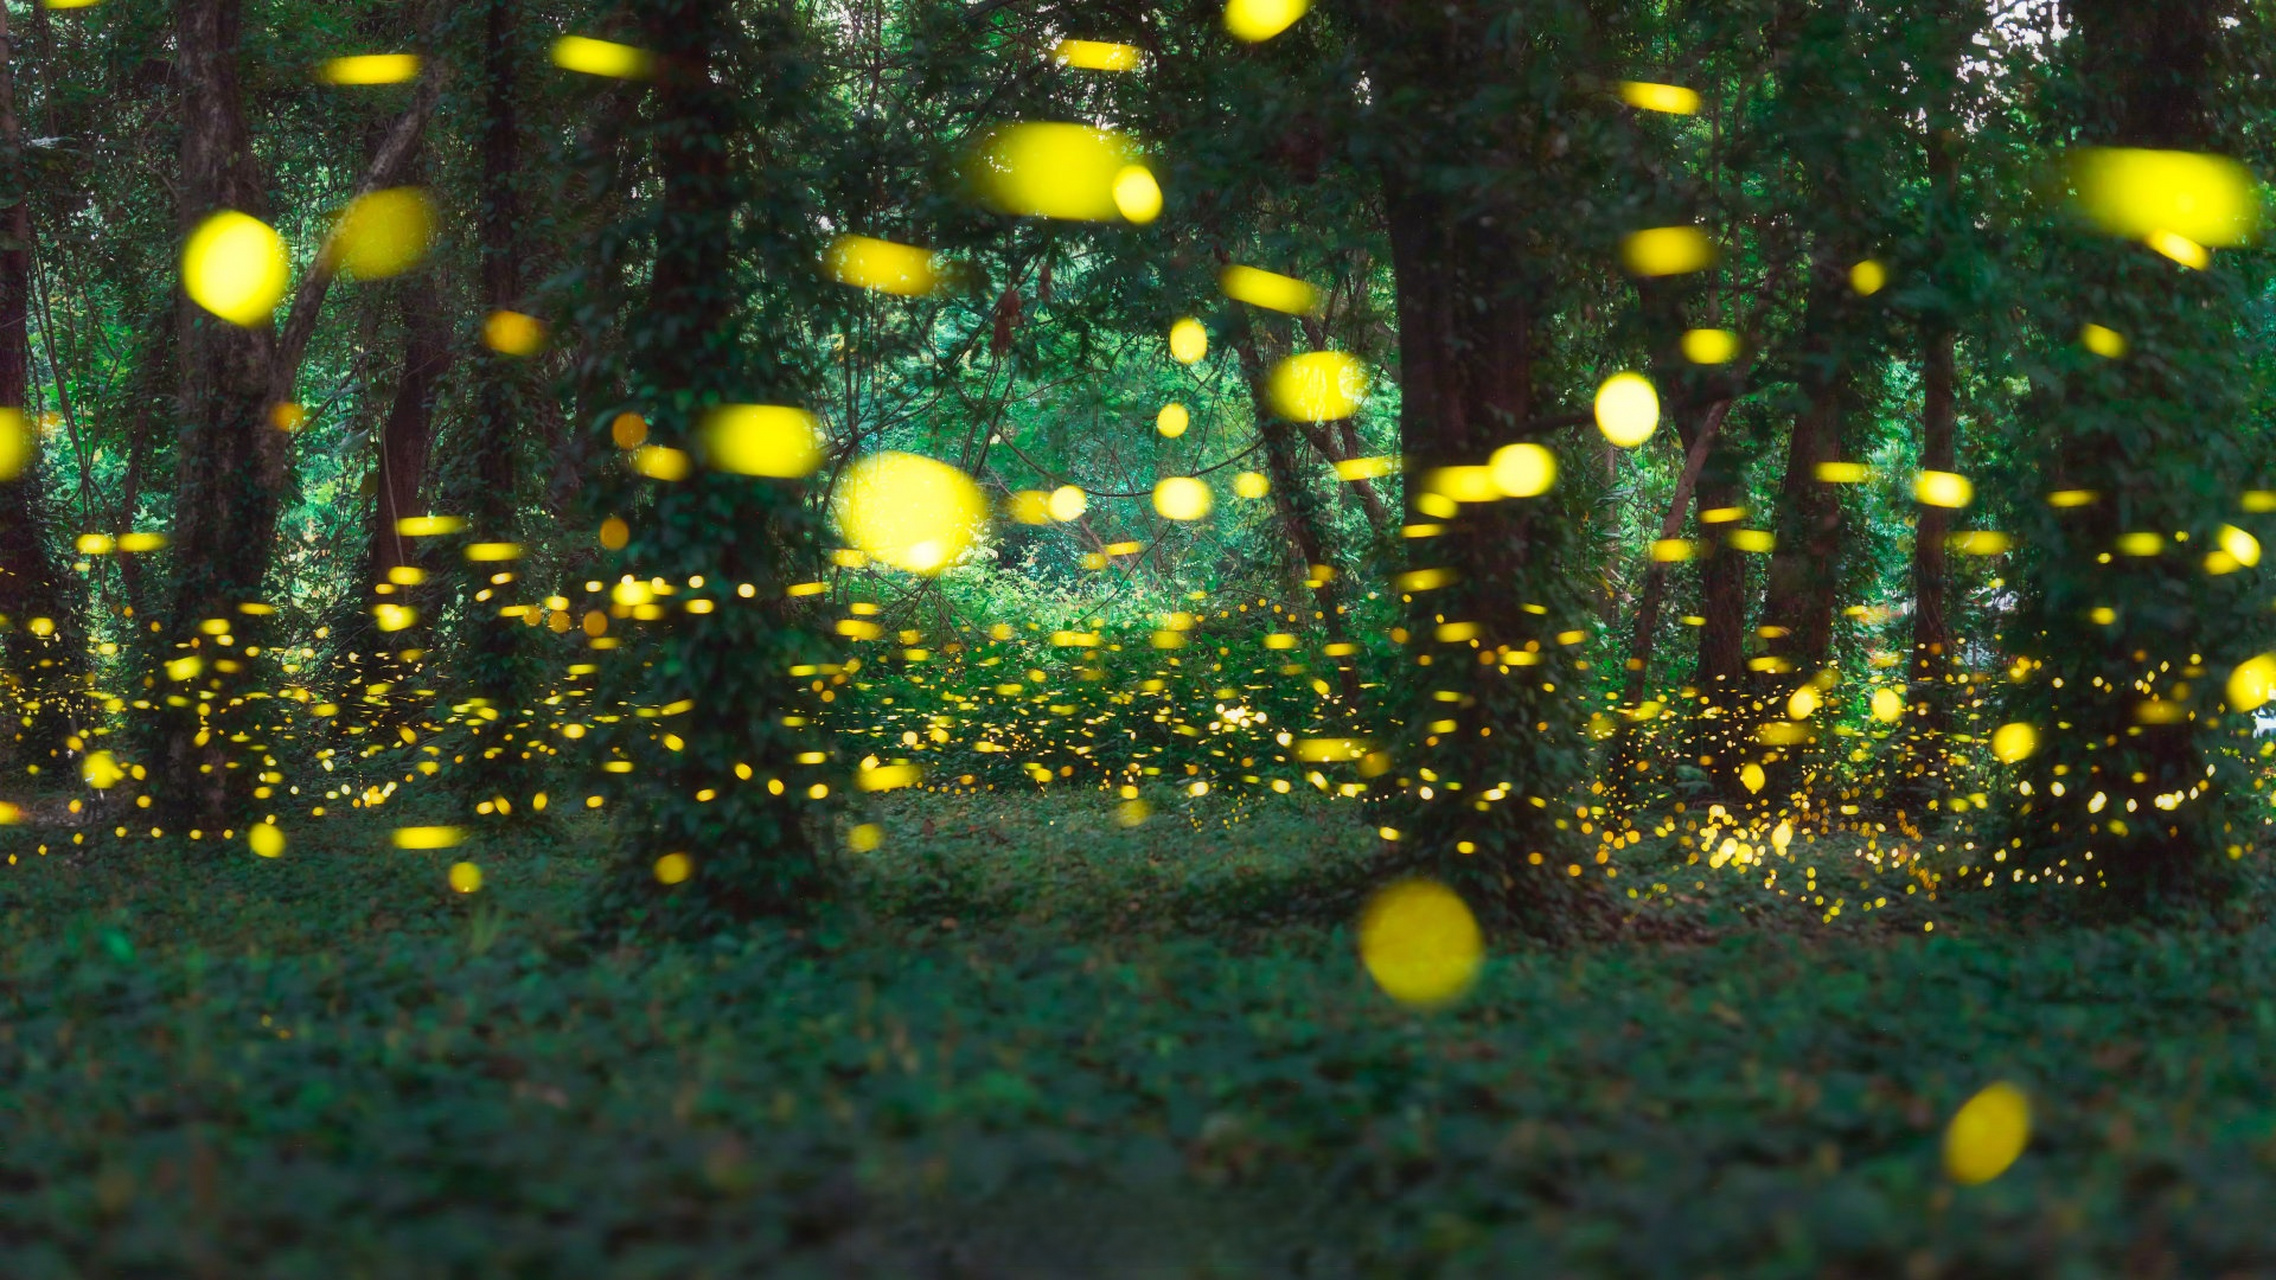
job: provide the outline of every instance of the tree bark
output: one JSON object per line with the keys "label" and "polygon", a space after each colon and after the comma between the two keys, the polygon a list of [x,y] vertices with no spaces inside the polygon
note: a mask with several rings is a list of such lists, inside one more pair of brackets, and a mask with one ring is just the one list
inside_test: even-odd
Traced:
{"label": "tree bark", "polygon": [[[1342,571],[1329,553],[1317,503],[1296,462],[1295,426],[1273,412],[1267,392],[1268,362],[1258,340],[1255,322],[1244,314],[1236,313],[1231,339],[1250,391],[1257,429],[1262,440],[1276,513],[1330,643],[1349,643],[1343,610]],[[1347,655],[1335,658],[1340,688],[1347,703],[1356,704],[1358,684],[1356,667]]]}
{"label": "tree bark", "polygon": [[0,450],[22,454],[21,468],[0,476],[0,700],[20,709],[12,738],[31,768],[51,768],[84,709],[79,704],[83,643],[78,606],[47,546],[47,513],[42,498],[40,428],[27,411],[32,224],[14,87],[14,48],[5,13],[0,13],[0,202],[0,303],[0,430],[16,438],[0,441]]}

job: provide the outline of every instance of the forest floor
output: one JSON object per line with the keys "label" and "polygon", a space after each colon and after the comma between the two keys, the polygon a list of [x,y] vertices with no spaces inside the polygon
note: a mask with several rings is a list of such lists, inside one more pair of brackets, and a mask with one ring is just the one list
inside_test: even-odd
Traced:
{"label": "forest floor", "polygon": [[[1413,1014],[1383,998],[1357,963],[1342,906],[1379,845],[1349,808],[1291,801],[1238,811],[1211,798],[1124,830],[1104,797],[915,797],[884,807],[885,848],[845,861],[853,910],[840,925],[645,949],[587,947],[580,916],[607,829],[583,817],[546,834],[427,854],[387,848],[391,810],[326,825],[271,862],[230,844],[24,857],[0,878],[0,1276],[1040,1276],[2265,1274],[2276,1267],[2275,929],[2259,924],[2181,931],[2004,924],[1959,904],[1841,917],[1762,910],[1760,885],[1733,877],[1655,908],[1685,924],[1559,951],[1499,937],[1476,991],[1452,1011]],[[1939,1135],[1958,1103],[2000,1078],[2026,1088],[2035,1109],[2030,1150],[1994,1183],[1956,1188],[1940,1173]],[[485,867],[479,894],[450,894],[442,868],[464,856]],[[1641,880],[1670,852],[1631,848]]]}

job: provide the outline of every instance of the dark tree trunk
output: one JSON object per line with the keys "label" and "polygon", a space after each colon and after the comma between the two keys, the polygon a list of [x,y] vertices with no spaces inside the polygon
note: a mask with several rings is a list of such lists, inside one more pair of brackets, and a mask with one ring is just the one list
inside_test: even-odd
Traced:
{"label": "dark tree trunk", "polygon": [[[483,801],[505,800],[504,813],[517,818],[529,816],[533,773],[525,713],[527,626],[498,617],[498,600],[511,594],[512,565],[490,562],[475,565],[475,599],[468,611],[468,674],[475,691],[501,718],[474,726],[478,736],[488,737],[462,782]],[[488,0],[483,49],[484,81],[480,130],[481,179],[479,221],[482,313],[523,310],[516,186],[519,149],[516,52],[521,0]],[[486,349],[476,359],[474,454],[475,487],[469,509],[477,539],[517,543],[519,479],[516,457],[526,418],[520,358]]]}
{"label": "dark tree trunk", "polygon": [[[1273,412],[1266,389],[1269,373],[1267,352],[1261,350],[1256,323],[1244,314],[1236,314],[1231,340],[1250,390],[1259,435],[1262,440],[1275,509],[1294,557],[1299,578],[1306,584],[1331,645],[1349,642],[1342,606],[1342,571],[1329,553],[1316,500],[1297,465],[1296,427]],[[1347,703],[1355,703],[1358,692],[1356,667],[1347,655],[1336,658],[1340,689]],[[1272,355],[1280,354],[1286,344],[1275,344]]]}
{"label": "dark tree trunk", "polygon": [[[1910,665],[1911,702],[1920,719],[1917,729],[1934,738],[1947,730],[1953,635],[1947,612],[1947,544],[1953,519],[1948,508],[1924,505],[1917,510],[1913,570],[1914,605]],[[1923,333],[1923,408],[1920,461],[1923,470],[1952,472],[1956,460],[1955,337],[1948,328],[1931,325]]]}
{"label": "dark tree trunk", "polygon": [[[242,649],[262,636],[257,616],[241,614],[240,605],[260,603],[286,463],[285,436],[266,421],[275,334],[267,323],[244,329],[185,303],[182,333],[182,419],[176,451],[177,491],[172,554],[173,588],[164,632],[166,660],[197,658],[193,673],[186,663],[161,676],[158,755],[149,774],[163,815],[174,822],[214,828],[247,804],[256,769],[235,767],[226,750],[243,710],[236,693],[247,673]],[[265,185],[250,152],[237,69],[240,0],[176,0],[176,72],[182,87],[182,156],[178,209],[185,234],[215,210],[232,209],[267,219]]]}
{"label": "dark tree trunk", "polygon": [[1843,460],[1851,378],[1844,355],[1832,343],[1846,288],[1847,257],[1822,248],[1815,256],[1804,331],[1819,336],[1805,356],[1804,403],[1794,420],[1779,498],[1780,521],[1768,573],[1763,614],[1768,654],[1776,660],[1761,690],[1772,692],[1822,671],[1830,655],[1842,565],[1844,523],[1843,486],[1826,482],[1818,472],[1825,464]]}
{"label": "dark tree trunk", "polygon": [[[814,660],[812,643],[782,604],[794,560],[813,544],[798,483],[744,477],[698,466],[681,482],[659,484],[620,561],[675,582],[701,577],[701,595],[727,602],[705,613],[679,609],[653,622],[639,640],[656,654],[630,695],[641,704],[690,703],[672,727],[683,746],[640,774],[639,821],[630,825],[598,909],[603,922],[683,934],[710,932],[761,916],[800,917],[822,906],[820,873],[807,806],[808,784],[793,761],[814,742],[783,716],[795,693],[785,673],[793,662]],[[701,406],[717,402],[797,404],[797,376],[782,364],[754,364],[739,340],[745,304],[760,310],[749,322],[765,330],[795,322],[776,295],[753,295],[739,284],[730,254],[737,236],[764,237],[768,255],[811,257],[803,226],[763,204],[748,215],[743,179],[730,162],[754,112],[788,114],[797,97],[715,79],[714,69],[730,39],[744,44],[745,60],[770,85],[791,35],[766,20],[732,21],[725,0],[641,0],[642,39],[661,59],[650,130],[661,187],[649,297],[626,331],[635,384],[651,388],[651,440],[700,454]],[[687,858],[688,879],[667,883],[659,858]],[[744,606],[729,592],[749,582],[760,605]]]}
{"label": "dark tree trunk", "polygon": [[[1540,78],[1542,59],[1586,56],[1569,32],[1518,30],[1487,5],[1352,7],[1374,101],[1383,207],[1391,247],[1399,330],[1402,448],[1412,477],[1440,467],[1483,464],[1497,448],[1536,432],[1533,374],[1561,260],[1556,194],[1566,178],[1555,147],[1561,124],[1545,102],[1480,110],[1494,87]],[[1407,539],[1409,672],[1400,752],[1376,761],[1404,772],[1395,861],[1461,885],[1475,904],[1526,929],[1558,934],[1575,924],[1584,867],[1552,811],[1586,761],[1568,683],[1575,673],[1556,637],[1580,630],[1590,614],[1568,571],[1565,513],[1548,497],[1467,506],[1451,521],[1414,515],[1415,524],[1444,524],[1440,537]],[[1473,157],[1474,168],[1450,174],[1454,156]],[[1409,481],[1410,507],[1421,492]]]}
{"label": "dark tree trunk", "polygon": [[29,186],[22,161],[22,140],[14,93],[14,50],[4,13],[0,13],[0,202],[0,305],[0,429],[14,438],[0,440],[0,450],[22,456],[21,468],[0,476],[0,702],[16,709],[12,752],[0,741],[0,753],[21,755],[38,768],[52,768],[81,713],[82,641],[77,599],[66,588],[47,543],[47,515],[42,497],[39,428],[28,413],[31,218]]}

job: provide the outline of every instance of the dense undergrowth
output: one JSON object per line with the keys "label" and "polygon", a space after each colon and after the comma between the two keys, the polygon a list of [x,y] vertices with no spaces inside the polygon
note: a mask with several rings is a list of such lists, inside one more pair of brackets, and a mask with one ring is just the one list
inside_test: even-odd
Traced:
{"label": "dense undergrowth", "polygon": [[[60,851],[0,875],[0,1272],[9,1275],[1239,1275],[2247,1273],[2276,1265],[2261,1218],[2276,1154],[2276,1112],[2262,1084],[2276,1039],[2268,925],[2158,933],[2000,922],[1971,902],[1911,903],[1833,919],[1735,876],[1636,903],[1633,940],[1558,952],[1499,937],[1477,989],[1450,1013],[1416,1015],[1382,998],[1354,960],[1345,920],[1379,846],[1346,805],[1201,800],[1123,828],[1112,799],[900,796],[880,810],[884,848],[840,862],[849,908],[820,926],[657,948],[593,946],[582,915],[606,829],[590,818],[486,848],[481,893],[449,893],[438,854],[389,850],[378,822],[337,824],[275,862],[180,842],[131,859]],[[1994,1184],[1955,1188],[1937,1163],[1942,1123],[1973,1090],[2004,1077],[2034,1098],[2032,1149]]]}

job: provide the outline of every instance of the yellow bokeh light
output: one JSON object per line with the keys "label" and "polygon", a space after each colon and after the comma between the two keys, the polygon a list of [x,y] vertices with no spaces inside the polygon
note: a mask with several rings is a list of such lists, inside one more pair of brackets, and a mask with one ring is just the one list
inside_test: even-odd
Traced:
{"label": "yellow bokeh light", "polygon": [[2225,691],[2227,703],[2232,710],[2243,712],[2255,710],[2276,696],[2276,654],[2262,653],[2239,663],[2227,678]]}
{"label": "yellow bokeh light", "polygon": [[483,336],[484,344],[492,350],[508,356],[524,357],[534,354],[545,344],[546,326],[535,317],[508,310],[497,310],[485,317]]}
{"label": "yellow bokeh light", "polygon": [[2247,242],[2258,229],[2261,212],[2253,176],[2243,165],[2226,157],[2175,151],[2092,147],[2072,154],[2069,176],[2079,209],[2104,233],[2147,242],[2162,233],[2201,246],[2234,246]]}
{"label": "yellow bokeh light", "polygon": [[1472,913],[1459,896],[1445,886],[1429,881],[1406,881],[1388,886],[1376,894],[1364,909],[1358,928],[1359,955],[1367,973],[1387,996],[1410,1007],[1433,1008],[1452,1002],[1470,990],[1484,962],[1483,935]]}
{"label": "yellow bokeh light", "polygon": [[789,479],[809,475],[821,462],[821,433],[819,421],[809,412],[795,407],[770,405],[723,405],[712,410],[705,418],[701,432],[705,462],[714,469],[742,475]]}
{"label": "yellow bokeh light", "polygon": [[1594,402],[1595,418],[1600,431],[1608,441],[1619,447],[1632,448],[1643,444],[1656,430],[1660,409],[1658,397],[1650,381],[1637,372],[1625,371],[1607,378],[1597,391]]}
{"label": "yellow bokeh light", "polygon": [[1654,277],[1695,272],[1710,266],[1715,258],[1714,245],[1707,235],[1696,227],[1665,227],[1636,232],[1623,239],[1622,254],[1624,265],[1634,275]]}
{"label": "yellow bokeh light", "polygon": [[2007,533],[1990,530],[1971,530],[1954,533],[1950,536],[1947,543],[1949,549],[1959,554],[1975,556],[1989,556],[2002,554],[2014,548],[2016,540]]}
{"label": "yellow bokeh light", "polygon": [[879,562],[907,572],[928,575],[938,573],[959,558],[985,527],[989,508],[984,494],[969,476],[952,466],[913,454],[886,451],[863,458],[849,467],[831,505],[837,529],[856,550]]}
{"label": "yellow bokeh light", "polygon": [[1694,114],[1700,109],[1701,97],[1696,91],[1680,86],[1650,82],[1624,81],[1619,83],[1620,97],[1629,105],[1640,109],[1669,114]]}
{"label": "yellow bokeh light", "polygon": [[1300,315],[1316,314],[1321,304],[1321,295],[1318,289],[1302,280],[1248,266],[1235,265],[1224,268],[1220,276],[1221,289],[1228,298],[1271,310]]}
{"label": "yellow bokeh light", "polygon": [[666,886],[673,886],[684,882],[692,876],[693,862],[685,853],[667,853],[658,858],[653,867],[653,875],[657,882]]}
{"label": "yellow bokeh light", "polygon": [[1268,477],[1260,472],[1247,471],[1239,473],[1235,478],[1234,489],[1237,496],[1252,500],[1265,498],[1270,492],[1270,483]]}
{"label": "yellow bokeh light", "polygon": [[2230,525],[2222,525],[2218,531],[2217,538],[2220,547],[2241,566],[2250,567],[2257,565],[2262,555],[2261,545],[2257,538],[2249,532]]}
{"label": "yellow bokeh light", "polygon": [[654,59],[647,51],[623,44],[568,34],[555,41],[551,54],[554,64],[564,69],[599,76],[630,79],[644,78],[652,72]]}
{"label": "yellow bokeh light", "polygon": [[461,517],[443,515],[400,517],[396,523],[396,533],[408,537],[421,537],[445,535],[462,531],[465,527],[465,520]]}
{"label": "yellow bokeh light", "polygon": [[1750,762],[1740,769],[1740,781],[1749,793],[1759,793],[1768,780],[1760,765]]}
{"label": "yellow bokeh light", "polygon": [[1117,181],[1137,163],[1136,148],[1120,133],[1072,123],[1035,122],[999,127],[981,136],[968,170],[983,201],[1004,213],[1064,220],[1107,221],[1126,216],[1116,197]]}
{"label": "yellow bokeh light", "polygon": [[1914,482],[1914,496],[1920,504],[1955,510],[1972,504],[1974,494],[1973,484],[1967,477],[1954,473],[1924,469],[1916,474]]}
{"label": "yellow bokeh light", "polygon": [[432,240],[434,225],[433,207],[424,192],[413,186],[371,192],[351,202],[338,216],[332,232],[331,249],[340,268],[359,280],[386,279],[411,269],[426,257]]}
{"label": "yellow bokeh light", "polygon": [[392,834],[392,841],[395,847],[408,850],[420,850],[446,848],[456,846],[463,839],[463,830],[452,826],[414,826],[396,829]]}
{"label": "yellow bokeh light", "polygon": [[1149,224],[1158,217],[1163,205],[1163,196],[1158,182],[1150,170],[1140,164],[1129,164],[1117,171],[1112,182],[1112,196],[1115,207],[1125,220],[1135,224]]}
{"label": "yellow bokeh light", "polygon": [[200,308],[244,328],[266,323],[289,285],[290,259],[283,241],[269,225],[235,210],[220,210],[203,220],[184,243],[182,276],[185,292]]}
{"label": "yellow bokeh light", "polygon": [[1531,442],[1522,442],[1498,448],[1489,460],[1489,470],[1495,486],[1503,495],[1513,498],[1530,498],[1546,493],[1554,486],[1558,471],[1557,461],[1553,452],[1544,446]]}
{"label": "yellow bokeh light", "polygon": [[1685,359],[1696,364],[1709,365],[1727,363],[1738,355],[1741,346],[1739,337],[1734,331],[1722,329],[1690,329],[1682,335],[1680,346]]}
{"label": "yellow bokeh light", "polygon": [[325,83],[342,86],[352,86],[402,83],[417,78],[421,68],[421,59],[415,54],[400,53],[345,56],[329,60],[319,69],[319,79]]}
{"label": "yellow bokeh light", "polygon": [[2124,356],[2128,348],[2125,338],[2114,330],[2098,324],[2089,323],[2083,326],[2080,341],[2091,353],[2110,359],[2116,359]]}
{"label": "yellow bokeh light", "polygon": [[660,445],[646,445],[632,451],[629,462],[633,470],[652,479],[667,482],[675,482],[685,479],[690,469],[690,458],[684,451]]}
{"label": "yellow bokeh light", "polygon": [[1875,719],[1885,723],[1894,723],[1902,718],[1906,709],[1906,701],[1903,695],[1895,689],[1884,687],[1875,690],[1870,699],[1870,710]]}
{"label": "yellow bokeh light", "polygon": [[1039,490],[1022,490],[1009,495],[1006,504],[1006,512],[1016,522],[1027,525],[1041,525],[1049,522],[1052,518],[1049,507],[1049,495]]}
{"label": "yellow bokeh light", "polygon": [[447,878],[450,889],[461,894],[471,894],[481,890],[483,883],[483,873],[475,863],[462,861],[454,864],[448,869]]}
{"label": "yellow bokeh light", "polygon": [[1088,495],[1079,487],[1071,484],[1058,487],[1049,494],[1046,503],[1046,510],[1051,518],[1063,523],[1073,522],[1081,518],[1089,509]]}
{"label": "yellow bokeh light", "polygon": [[1832,461],[1818,464],[1814,470],[1815,477],[1823,483],[1850,484],[1862,483],[1872,478],[1871,469],[1862,463],[1851,461]]}
{"label": "yellow bokeh light", "polygon": [[1984,1089],[1961,1106],[1948,1125],[1943,1144],[1944,1165],[1949,1176],[1958,1183],[1973,1185],[1988,1182],[2006,1171],[2022,1153],[2028,1142],[2030,1127],[2030,1109],[2027,1097],[2011,1083],[1999,1082]]}
{"label": "yellow bokeh light", "polygon": [[833,279],[844,284],[902,296],[923,296],[934,292],[940,282],[931,251],[868,237],[848,235],[836,238],[824,255],[824,271]]}
{"label": "yellow bokeh light", "polygon": [[1118,72],[1133,70],[1138,66],[1143,53],[1137,47],[1126,44],[1065,38],[1057,42],[1052,51],[1053,59],[1062,65],[1079,69]]}
{"label": "yellow bokeh light", "polygon": [[1357,412],[1366,397],[1368,386],[1367,372],[1356,358],[1344,352],[1326,351],[1295,355],[1278,362],[1267,379],[1267,400],[1275,413],[1291,421],[1316,422],[1346,418]]}
{"label": "yellow bokeh light", "polygon": [[1853,291],[1861,296],[1869,296],[1880,291],[1887,284],[1887,270],[1883,263],[1873,259],[1864,259],[1853,265],[1849,273],[1849,282]]}
{"label": "yellow bokeh light", "polygon": [[2037,729],[2028,723],[2016,722],[2002,725],[1993,731],[1990,742],[1994,756],[2003,763],[2017,763],[2027,758],[2037,751],[2039,739]]}
{"label": "yellow bokeh light", "polygon": [[144,553],[158,550],[167,545],[167,538],[163,533],[148,531],[138,531],[119,534],[116,544],[118,551],[129,553]]}
{"label": "yellow bokeh light", "polygon": [[0,406],[0,480],[10,480],[19,475],[36,455],[37,437],[21,410],[11,407]]}
{"label": "yellow bokeh light", "polygon": [[273,824],[261,823],[250,827],[247,833],[248,843],[252,852],[263,858],[279,858],[285,851],[287,842],[283,832]]}
{"label": "yellow bokeh light", "polygon": [[127,776],[126,770],[120,767],[110,752],[99,750],[88,754],[83,761],[81,770],[83,779],[89,787],[99,790],[106,790],[116,785]]}
{"label": "yellow bokeh light", "polygon": [[1177,362],[1190,365],[1198,362],[1206,355],[1208,347],[1207,333],[1199,321],[1189,317],[1180,319],[1173,323],[1169,331],[1169,349],[1172,356]]}
{"label": "yellow bokeh light", "polygon": [[1247,43],[1261,42],[1279,34],[1304,15],[1310,6],[1310,0],[1228,0],[1223,15],[1226,29],[1234,38]]}
{"label": "yellow bokeh light", "polygon": [[1165,518],[1177,521],[1195,521],[1207,517],[1213,509],[1214,501],[1212,492],[1204,481],[1191,477],[1168,477],[1159,481],[1154,488],[1152,498],[1156,511]]}
{"label": "yellow bokeh light", "polygon": [[1182,436],[1190,426],[1190,413],[1183,404],[1173,402],[1161,409],[1157,416],[1156,425],[1159,434],[1166,438],[1176,438]]}

